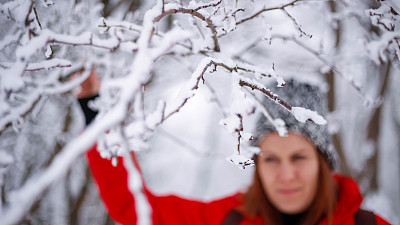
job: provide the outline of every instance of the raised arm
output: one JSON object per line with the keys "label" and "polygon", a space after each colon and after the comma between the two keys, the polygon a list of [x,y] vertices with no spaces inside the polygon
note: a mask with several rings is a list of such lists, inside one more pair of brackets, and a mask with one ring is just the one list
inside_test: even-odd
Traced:
{"label": "raised arm", "polygon": [[[152,208],[152,224],[159,225],[220,225],[230,209],[238,205],[239,203],[237,196],[233,196],[210,202],[202,202],[194,200],[185,199],[174,195],[162,196],[154,196],[146,187],[143,183],[147,197]],[[95,145],[87,152],[87,157],[89,165],[96,182],[101,197],[111,217],[117,222],[124,225],[136,224],[135,198],[128,188],[128,174],[123,162],[123,157],[118,157],[118,166],[113,166],[110,161],[101,157]],[[76,94],[79,99],[80,104],[85,115],[86,123],[89,124],[95,117],[97,113],[88,107],[88,102],[96,97],[99,89],[100,81],[94,69],[92,69],[91,74],[87,80],[82,83],[80,93]],[[132,153],[133,159],[136,160],[134,153]],[[137,161],[136,165],[140,171]]]}
{"label": "raised arm", "polygon": [[[152,209],[152,224],[159,225],[215,225],[221,224],[230,209],[235,207],[239,204],[238,195],[233,196],[209,202],[204,202],[182,198],[174,195],[160,196],[155,196],[146,188],[144,188]],[[136,215],[134,205],[134,198],[128,189],[127,176],[127,172],[123,165],[123,158],[120,157],[118,165],[114,167],[109,160],[101,158],[95,146],[87,154],[90,167],[94,176],[103,201],[111,217],[120,224],[128,225],[129,224],[136,224]]]}

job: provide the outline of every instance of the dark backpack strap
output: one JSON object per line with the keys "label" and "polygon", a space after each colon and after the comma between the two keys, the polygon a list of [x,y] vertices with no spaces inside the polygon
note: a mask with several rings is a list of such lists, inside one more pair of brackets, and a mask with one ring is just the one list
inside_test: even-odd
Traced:
{"label": "dark backpack strap", "polygon": [[355,213],[354,217],[355,221],[355,225],[376,225],[376,221],[374,213],[372,212],[360,209]]}
{"label": "dark backpack strap", "polygon": [[[354,217],[355,221],[355,225],[377,225],[375,216],[373,212],[360,209],[355,213]],[[233,209],[230,211],[221,225],[238,225],[243,219],[243,215],[241,214],[237,211]]]}
{"label": "dark backpack strap", "polygon": [[221,225],[238,225],[243,219],[243,215],[241,214],[237,211],[233,209],[232,208],[226,217],[224,221]]}

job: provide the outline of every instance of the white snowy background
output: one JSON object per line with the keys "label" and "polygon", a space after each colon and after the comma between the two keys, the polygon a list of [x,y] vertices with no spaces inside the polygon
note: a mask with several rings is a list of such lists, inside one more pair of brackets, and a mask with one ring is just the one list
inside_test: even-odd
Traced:
{"label": "white snowy background", "polygon": [[[252,167],[240,168],[251,150],[245,140],[253,130],[258,115],[266,111],[256,103],[270,85],[275,86],[292,77],[317,85],[327,91],[330,103],[330,112],[326,119],[340,157],[339,171],[352,176],[358,181],[365,198],[364,207],[380,214],[395,224],[400,224],[400,94],[399,90],[400,42],[400,4],[397,0],[376,1],[326,0],[260,1],[243,0],[191,1],[157,1],[89,0],[83,1],[21,0],[2,1],[0,6],[0,224],[113,224],[102,207],[83,154],[97,140],[102,155],[111,159],[117,155],[127,155],[127,149],[136,151],[147,185],[157,194],[173,194],[201,200],[209,200],[244,190],[251,181],[253,173]],[[84,129],[83,116],[72,92],[88,75],[93,66],[102,80],[100,95],[91,105],[99,110],[99,115],[89,128]],[[132,192],[138,197],[142,194],[137,173],[127,159]],[[139,224],[148,224],[145,199],[138,202]],[[76,79],[69,78],[78,71],[82,72]],[[233,159],[238,165],[228,162],[226,158]]]}

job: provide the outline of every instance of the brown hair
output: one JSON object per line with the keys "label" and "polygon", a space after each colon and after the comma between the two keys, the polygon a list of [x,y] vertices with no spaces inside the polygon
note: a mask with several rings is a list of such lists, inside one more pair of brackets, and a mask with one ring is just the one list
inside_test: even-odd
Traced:
{"label": "brown hair", "polygon": [[[303,225],[317,224],[322,219],[326,217],[328,218],[329,224],[331,224],[333,220],[333,215],[335,208],[337,196],[337,187],[328,163],[324,157],[318,151],[319,169],[319,175],[317,191],[315,198],[313,202],[306,212],[301,223]],[[257,162],[253,182],[246,193],[242,196],[244,204],[236,209],[243,213],[252,220],[256,215],[260,215],[264,222],[269,225],[283,225],[283,220],[279,211],[272,206],[265,193],[259,176]],[[255,157],[255,163],[257,161],[257,157]]]}

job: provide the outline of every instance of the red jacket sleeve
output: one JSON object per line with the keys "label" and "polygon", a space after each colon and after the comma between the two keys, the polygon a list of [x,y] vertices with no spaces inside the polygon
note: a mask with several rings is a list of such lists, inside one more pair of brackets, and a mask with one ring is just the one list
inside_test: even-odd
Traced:
{"label": "red jacket sleeve", "polygon": [[[233,196],[210,202],[203,202],[181,198],[173,195],[163,196],[155,196],[149,190],[145,188],[146,195],[152,208],[152,224],[159,225],[168,225],[172,224],[177,225],[217,225],[221,224],[230,209],[239,204],[238,195]],[[89,165],[98,187],[102,199],[111,217],[117,222],[124,225],[136,224],[135,200],[128,188],[127,177],[127,172],[123,165],[122,158],[119,158],[119,162],[116,167],[112,166],[109,160],[101,158],[95,146],[87,152]]]}
{"label": "red jacket sleeve", "polygon": [[378,215],[375,214],[376,224],[379,225],[391,225],[391,224],[382,218]]}
{"label": "red jacket sleeve", "polygon": [[120,162],[116,167],[112,166],[110,161],[101,157],[96,149],[95,145],[88,151],[87,155],[89,166],[94,177],[102,199],[110,216],[119,223],[124,224],[136,224],[136,215],[134,205],[134,199],[128,188],[127,177],[127,172]]}

